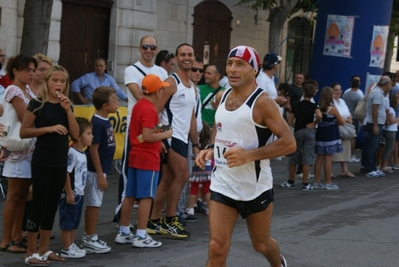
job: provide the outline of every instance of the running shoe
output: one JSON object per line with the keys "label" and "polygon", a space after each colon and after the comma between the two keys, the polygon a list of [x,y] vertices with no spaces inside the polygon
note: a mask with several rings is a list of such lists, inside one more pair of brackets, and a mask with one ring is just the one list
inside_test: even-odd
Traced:
{"label": "running shoe", "polygon": [[306,191],[313,190],[313,186],[311,184],[303,185],[302,183],[302,190]]}
{"label": "running shoe", "polygon": [[138,236],[134,239],[132,244],[134,247],[145,248],[156,248],[161,246],[162,244],[161,242],[153,240],[151,236],[147,234],[146,235],[145,239]]}
{"label": "running shoe", "polygon": [[95,235],[91,237],[86,236],[81,247],[83,249],[88,253],[94,253],[101,254],[109,252],[111,249],[112,248],[108,246],[106,242],[99,239],[97,235]]}
{"label": "running shoe", "polygon": [[117,235],[115,239],[115,242],[119,244],[132,244],[135,238],[136,238],[131,232],[128,234],[126,234],[120,231]]}
{"label": "running shoe", "polygon": [[325,188],[324,184],[320,183],[318,183],[314,182],[313,184],[313,188],[318,189],[324,189]]}
{"label": "running shoe", "polygon": [[174,237],[179,238],[187,238],[191,235],[190,234],[188,231],[184,230],[183,226],[181,224],[178,219],[178,216],[174,216],[176,217],[173,217],[172,221],[168,223],[167,224],[165,220],[162,220],[162,222],[160,230],[163,234],[168,234]]}
{"label": "running shoe", "polygon": [[197,221],[197,217],[196,217],[193,215],[191,215],[186,212],[185,212],[181,214],[180,215],[180,219],[186,222],[195,222]]}
{"label": "running shoe", "polygon": [[331,184],[333,183],[329,184],[326,183],[325,185],[325,189],[328,190],[337,190],[340,188],[335,184]]}
{"label": "running shoe", "polygon": [[295,185],[293,182],[292,184],[287,181],[285,182],[281,184],[280,183],[280,187],[286,188],[295,189]]}
{"label": "running shoe", "polygon": [[161,217],[159,222],[155,222],[150,219],[148,220],[147,225],[146,232],[149,234],[155,235],[160,234],[168,234],[164,232],[166,231],[162,231],[161,226],[163,222],[163,218]]}

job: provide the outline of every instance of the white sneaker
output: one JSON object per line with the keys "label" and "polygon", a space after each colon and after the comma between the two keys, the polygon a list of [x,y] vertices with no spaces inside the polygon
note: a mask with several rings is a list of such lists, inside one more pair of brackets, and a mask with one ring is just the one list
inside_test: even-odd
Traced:
{"label": "white sneaker", "polygon": [[116,237],[115,240],[116,243],[121,244],[132,244],[134,239],[136,239],[136,237],[130,232],[129,234],[125,234],[121,232],[119,232]]}
{"label": "white sneaker", "polygon": [[74,250],[85,255],[86,255],[86,251],[82,249],[81,249],[74,243],[71,244],[71,245]]}
{"label": "white sneaker", "polygon": [[352,157],[348,162],[352,163],[356,163],[360,162],[360,159],[358,158],[354,155]]}
{"label": "white sneaker", "polygon": [[88,253],[95,253],[100,254],[109,252],[111,249],[111,247],[107,246],[107,243],[99,239],[97,235],[96,235],[92,237],[91,238],[86,236],[84,239],[84,241],[81,248],[85,250]]}
{"label": "white sneaker", "polygon": [[[303,173],[299,173],[301,174],[297,174],[296,177],[298,179],[303,179]],[[314,175],[309,173],[308,178],[308,180],[311,179],[315,178],[314,177]]]}
{"label": "white sneaker", "polygon": [[142,238],[138,236],[137,237],[137,238],[133,240],[133,243],[132,243],[134,247],[147,248],[156,248],[161,246],[162,244],[161,242],[153,240],[151,236],[147,234],[146,233],[146,238]]}
{"label": "white sneaker", "polygon": [[75,247],[77,247],[74,243],[70,245],[67,250],[62,249],[61,252],[61,257],[68,258],[73,258],[77,259],[80,258],[84,258],[86,256],[86,252],[81,252],[81,250],[80,249],[76,250]]}

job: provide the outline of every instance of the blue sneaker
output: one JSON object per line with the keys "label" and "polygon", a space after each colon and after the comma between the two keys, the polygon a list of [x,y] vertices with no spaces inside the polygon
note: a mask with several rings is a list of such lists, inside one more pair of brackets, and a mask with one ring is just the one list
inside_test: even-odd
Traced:
{"label": "blue sneaker", "polygon": [[186,212],[183,213],[179,215],[181,216],[179,218],[184,221],[187,222],[195,222],[197,221],[197,217],[194,216],[189,214]]}

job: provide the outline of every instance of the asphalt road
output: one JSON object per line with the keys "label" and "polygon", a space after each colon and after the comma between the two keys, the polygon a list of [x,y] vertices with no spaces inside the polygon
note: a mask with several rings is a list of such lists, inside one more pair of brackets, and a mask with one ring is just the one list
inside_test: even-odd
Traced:
{"label": "asphalt road", "polygon": [[[335,267],[339,266],[366,267],[399,266],[399,234],[398,230],[399,216],[399,171],[382,178],[367,178],[360,174],[360,163],[349,163],[349,170],[356,174],[357,178],[338,178],[333,181],[341,187],[337,192],[320,189],[305,192],[300,189],[300,180],[296,180],[297,184],[295,190],[280,188],[278,185],[286,180],[288,175],[287,168],[288,158],[280,161],[272,161],[275,190],[275,197],[272,234],[279,242],[281,253],[285,256],[290,267]],[[188,240],[177,240],[167,236],[156,236],[153,238],[163,242],[163,246],[156,249],[141,249],[126,245],[117,245],[114,241],[117,231],[112,220],[115,207],[118,177],[117,173],[109,176],[109,189],[106,193],[104,204],[100,211],[98,230],[100,237],[111,245],[112,249],[108,254],[88,254],[84,259],[70,260],[61,266],[101,267],[118,266],[145,267],[149,266],[160,267],[194,267],[205,266],[207,255],[208,230],[207,217],[199,213],[197,222],[188,224],[186,229],[192,233]],[[253,251],[244,220],[239,219],[232,237],[232,244],[227,263],[228,267],[261,266],[270,266],[262,256]],[[23,262],[23,255],[0,252],[0,266],[26,266]],[[58,251],[62,248],[57,218],[54,229],[56,239],[51,241],[51,250]],[[333,173],[339,177],[340,169],[338,164],[333,164]],[[77,244],[83,233],[82,224],[76,237]],[[0,211],[3,207],[4,201],[0,199]],[[136,213],[133,214],[132,223],[136,222]],[[54,263],[50,266],[59,266]]]}

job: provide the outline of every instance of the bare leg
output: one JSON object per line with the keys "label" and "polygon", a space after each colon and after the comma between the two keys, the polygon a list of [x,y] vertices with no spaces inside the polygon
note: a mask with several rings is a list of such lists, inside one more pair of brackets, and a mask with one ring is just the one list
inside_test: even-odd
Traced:
{"label": "bare leg", "polygon": [[96,232],[97,223],[99,211],[100,208],[99,207],[91,206],[87,206],[85,212],[85,229],[86,235],[94,235]]}
{"label": "bare leg", "polygon": [[327,154],[325,155],[324,156],[324,169],[325,183],[327,184],[331,184],[331,180],[332,162],[332,155]]}
{"label": "bare leg", "polygon": [[[130,219],[132,215],[133,210],[133,206],[135,202],[136,199],[133,197],[129,197],[125,196],[121,208],[121,212],[120,223],[119,221],[120,226],[129,226],[130,224]],[[140,202],[139,209],[141,205],[141,200]],[[147,223],[147,218],[146,221]]]}
{"label": "bare leg", "polygon": [[[317,156],[314,167],[314,182],[316,183],[320,183],[320,177],[322,164],[324,159],[323,155],[317,155]],[[331,173],[330,174],[331,176]]]}
{"label": "bare leg", "polygon": [[270,232],[271,220],[273,208],[273,203],[271,203],[266,210],[250,215],[247,219],[247,227],[251,238],[252,244],[255,250],[260,253],[268,260],[272,267],[281,267],[280,253],[279,248],[277,241],[270,236]]}
{"label": "bare leg", "polygon": [[303,164],[303,168],[302,171],[303,169],[302,173],[303,173],[302,183],[307,183],[308,181],[308,179],[310,171],[310,165]]}
{"label": "bare leg", "polygon": [[149,216],[152,202],[152,198],[142,198],[144,199],[140,199],[140,204],[138,210],[138,222],[137,229],[145,230],[146,229],[147,223]]}
{"label": "bare leg", "polygon": [[232,208],[220,203],[211,200],[209,204],[209,222],[210,234],[209,249],[208,254],[207,267],[226,267],[226,260],[230,246],[231,240],[231,235],[238,217],[238,212],[236,209]]}

